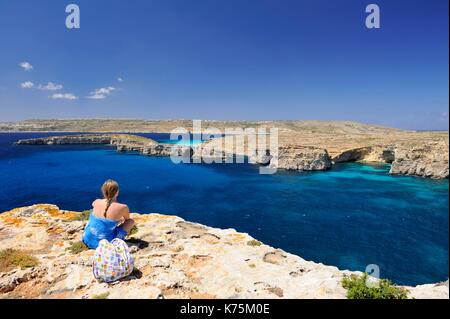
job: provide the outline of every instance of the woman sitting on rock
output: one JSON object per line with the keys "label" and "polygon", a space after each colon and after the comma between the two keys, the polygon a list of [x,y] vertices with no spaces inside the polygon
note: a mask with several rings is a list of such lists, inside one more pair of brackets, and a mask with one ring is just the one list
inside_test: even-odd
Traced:
{"label": "woman sitting on rock", "polygon": [[112,180],[107,180],[103,185],[101,190],[105,199],[97,199],[92,204],[93,208],[87,225],[83,234],[83,241],[90,249],[96,249],[100,241],[104,239],[111,241],[116,238],[124,239],[135,224],[134,220],[130,218],[130,214],[127,205],[119,203],[117,200],[119,193],[119,187],[118,183]]}

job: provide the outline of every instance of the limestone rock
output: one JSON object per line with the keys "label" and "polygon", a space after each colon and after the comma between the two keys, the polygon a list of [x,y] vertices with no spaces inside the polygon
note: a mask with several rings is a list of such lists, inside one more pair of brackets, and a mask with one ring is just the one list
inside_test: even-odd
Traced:
{"label": "limestone rock", "polygon": [[354,149],[346,150],[336,156],[332,159],[334,163],[338,163],[356,161],[376,162],[381,163],[392,163],[395,159],[394,151],[394,147],[390,145],[386,146],[374,146],[358,148]]}
{"label": "limestone rock", "polygon": [[409,289],[410,293],[409,297],[417,299],[449,299],[449,283],[448,279],[445,283],[432,284],[420,285]]}
{"label": "limestone rock", "polygon": [[16,144],[21,145],[56,145],[79,144],[111,144],[112,135],[90,134],[84,135],[73,135],[59,136],[39,138],[22,140],[17,141]]}
{"label": "limestone rock", "polygon": [[392,174],[409,175],[415,175],[424,177],[441,178],[449,178],[449,160],[448,162],[449,154],[448,143],[442,142],[436,142],[434,143],[425,143],[425,144],[412,147],[403,146],[399,147],[395,150],[395,160],[392,164],[390,172]]}
{"label": "limestone rock", "polygon": [[[311,147],[289,146],[284,146],[279,148],[278,163],[277,167],[281,169],[291,170],[306,171],[315,171],[326,170],[330,168],[332,164],[329,156],[326,150]],[[271,161],[271,166],[276,166],[273,158]]]}
{"label": "limestone rock", "polygon": [[[0,298],[182,298],[346,298],[346,292],[341,283],[342,276],[351,272],[305,260],[299,257],[265,245],[247,245],[254,239],[247,234],[239,233],[232,229],[217,229],[185,221],[179,217],[155,214],[144,215],[132,214],[138,225],[139,231],[127,240],[135,259],[135,270],[130,276],[111,284],[100,283],[93,277],[91,265],[94,251],[90,250],[74,254],[67,250],[71,244],[81,240],[83,222],[77,221],[77,212],[64,211],[53,205],[36,205],[20,208],[0,214],[0,250],[11,248],[23,250],[39,259],[39,265],[29,269],[16,269],[0,274]],[[449,298],[448,282],[407,288],[414,298]]]}

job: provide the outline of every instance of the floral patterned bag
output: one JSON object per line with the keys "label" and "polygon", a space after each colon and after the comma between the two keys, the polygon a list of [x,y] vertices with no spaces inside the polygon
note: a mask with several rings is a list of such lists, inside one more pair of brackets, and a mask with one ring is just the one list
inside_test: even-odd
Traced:
{"label": "floral patterned bag", "polygon": [[117,238],[109,242],[105,239],[101,240],[94,254],[93,267],[93,272],[96,279],[102,282],[106,282],[108,283],[116,281],[131,274],[134,268],[134,260],[130,253],[127,244],[122,240]]}

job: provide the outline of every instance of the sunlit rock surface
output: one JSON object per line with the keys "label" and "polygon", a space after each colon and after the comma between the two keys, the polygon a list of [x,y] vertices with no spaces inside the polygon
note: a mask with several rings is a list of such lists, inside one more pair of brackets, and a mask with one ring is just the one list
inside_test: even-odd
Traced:
{"label": "sunlit rock surface", "polygon": [[[345,298],[346,292],[341,285],[342,275],[348,271],[341,271],[334,267],[306,261],[299,257],[260,243],[248,235],[229,229],[217,229],[185,221],[179,217],[154,214],[145,215],[133,214],[139,231],[126,240],[135,259],[136,269],[132,275],[110,285],[97,282],[92,273],[92,263],[93,251],[84,251],[74,254],[67,249],[73,244],[80,241],[86,221],[77,220],[81,213],[61,210],[53,205],[35,205],[21,208],[0,214],[0,250],[12,248],[23,251],[38,258],[39,264],[33,268],[23,269],[17,268],[0,273],[0,298]],[[445,283],[425,285],[414,288],[408,287],[411,298],[449,298],[448,282]]]}

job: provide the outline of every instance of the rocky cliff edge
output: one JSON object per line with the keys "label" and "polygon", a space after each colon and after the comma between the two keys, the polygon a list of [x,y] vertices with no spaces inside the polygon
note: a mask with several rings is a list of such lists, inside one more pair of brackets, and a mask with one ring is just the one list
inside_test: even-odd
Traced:
{"label": "rocky cliff edge", "polygon": [[[0,298],[210,298],[346,298],[346,292],[340,281],[346,272],[334,267],[303,260],[299,257],[263,244],[246,234],[239,233],[232,229],[217,229],[185,221],[179,217],[155,214],[142,215],[132,214],[138,225],[138,230],[127,241],[135,260],[136,269],[133,274],[113,284],[98,283],[93,277],[91,262],[93,251],[80,249],[79,245],[85,223],[81,213],[62,210],[53,205],[36,205],[16,209],[0,214],[0,251],[11,249],[23,252],[35,259],[35,263],[24,269],[12,267],[5,268],[5,262],[0,260]],[[406,288],[410,291],[409,298],[449,298],[448,282],[443,284],[433,284]]]}

